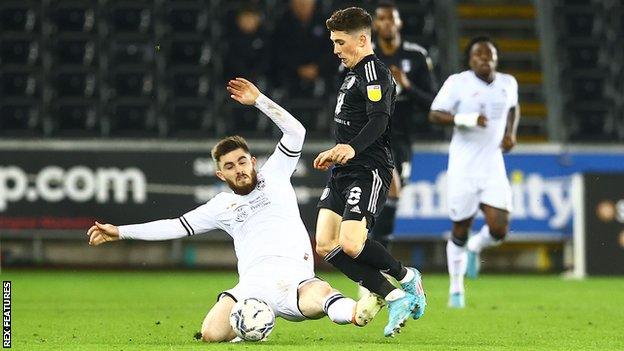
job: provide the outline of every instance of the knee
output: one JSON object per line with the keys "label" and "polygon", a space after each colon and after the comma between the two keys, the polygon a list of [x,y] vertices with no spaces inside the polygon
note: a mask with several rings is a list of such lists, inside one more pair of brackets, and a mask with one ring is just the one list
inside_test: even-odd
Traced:
{"label": "knee", "polygon": [[[211,324],[207,324],[202,327],[201,334],[201,340],[208,343],[215,342],[228,341],[232,339],[227,337],[229,333],[223,333],[222,331],[216,330],[218,328],[211,327]],[[233,334],[233,332],[230,333]]]}
{"label": "knee", "polygon": [[203,329],[201,333],[202,338],[200,339],[204,342],[210,343],[211,342],[218,342],[223,341],[221,336],[214,332],[209,329]]}
{"label": "knee", "polygon": [[504,240],[506,237],[508,230],[508,226],[506,225],[501,225],[503,226],[490,227],[490,234],[495,240],[500,241]]}
{"label": "knee", "polygon": [[488,224],[489,228],[490,235],[497,241],[501,241],[505,239],[508,232],[509,226],[508,220],[501,220],[496,223],[494,223]]}
{"label": "knee", "polygon": [[357,257],[362,250],[363,246],[363,243],[361,242],[354,241],[346,238],[346,237],[341,236],[339,243],[343,251],[349,256],[353,258]]}
{"label": "knee", "polygon": [[319,240],[317,239],[315,250],[318,255],[323,258],[339,245],[339,243],[335,241],[329,241]]}

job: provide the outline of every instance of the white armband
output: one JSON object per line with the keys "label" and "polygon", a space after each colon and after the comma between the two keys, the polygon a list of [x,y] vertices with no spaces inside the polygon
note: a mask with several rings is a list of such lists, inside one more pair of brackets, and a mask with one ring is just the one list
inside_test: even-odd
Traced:
{"label": "white armband", "polygon": [[481,115],[477,112],[472,112],[474,113],[463,113],[455,114],[454,117],[454,123],[458,126],[473,127],[477,126],[478,118]]}

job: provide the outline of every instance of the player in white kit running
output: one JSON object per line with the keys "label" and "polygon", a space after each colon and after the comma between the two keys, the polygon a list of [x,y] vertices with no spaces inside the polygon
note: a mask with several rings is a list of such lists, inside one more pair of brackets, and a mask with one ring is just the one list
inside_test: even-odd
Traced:
{"label": "player in white kit running", "polygon": [[[511,206],[511,189],[507,176],[502,154],[511,150],[516,142],[516,134],[520,113],[518,101],[518,84],[513,76],[496,71],[498,56],[496,45],[487,37],[473,38],[467,47],[466,52],[470,70],[451,75],[444,84],[432,104],[429,119],[434,123],[455,126],[449,151],[447,200],[450,218],[453,222],[452,235],[447,244],[447,260],[450,278],[450,288],[449,307],[465,307],[463,275],[476,277],[479,264],[478,254],[483,248],[499,244],[505,237],[508,231]],[[486,223],[477,234],[467,238],[474,217],[479,209],[484,213]]]}
{"label": "player in white kit running", "polygon": [[353,324],[362,326],[368,323],[383,305],[382,301],[371,294],[357,302],[344,296],[314,275],[312,250],[308,233],[301,219],[295,192],[290,180],[300,157],[306,131],[302,124],[285,110],[265,96],[250,82],[240,77],[229,82],[228,89],[233,99],[245,105],[254,105],[271,118],[282,131],[283,135],[275,150],[260,170],[256,172],[256,158],[251,156],[246,142],[241,136],[223,138],[212,150],[212,156],[217,166],[216,175],[230,187],[233,192],[222,192],[203,205],[175,219],[168,219],[139,224],[117,226],[97,223],[88,230],[90,245],[97,245],[110,241],[134,239],[147,240],[167,240],[205,233],[218,228],[232,236],[238,262],[239,283],[233,288],[219,294],[217,302],[208,313],[202,324],[202,339],[207,342],[232,340],[235,336],[228,319],[232,307],[237,300],[253,297],[262,299],[270,305],[279,317],[293,321],[321,318],[325,314],[337,324]]}

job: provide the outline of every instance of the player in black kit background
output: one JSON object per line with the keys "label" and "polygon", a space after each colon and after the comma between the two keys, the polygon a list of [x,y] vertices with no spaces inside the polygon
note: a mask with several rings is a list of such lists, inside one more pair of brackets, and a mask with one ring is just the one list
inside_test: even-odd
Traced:
{"label": "player in black kit background", "polygon": [[373,238],[378,241],[387,248],[394,229],[394,219],[402,185],[410,177],[412,152],[411,153],[412,135],[432,137],[431,125],[428,121],[427,115],[436,93],[437,83],[433,73],[433,66],[426,50],[418,44],[402,40],[401,35],[402,21],[397,7],[390,1],[378,3],[375,11],[374,26],[376,36],[375,49],[380,60],[388,66],[397,84],[397,95],[394,113],[391,119],[392,147],[395,169],[387,200],[371,232]]}
{"label": "player in black kit background", "polygon": [[[334,52],[349,70],[340,88],[334,115],[336,145],[331,149],[321,152],[314,161],[314,168],[326,170],[333,166],[330,178],[318,204],[319,210],[316,231],[316,250],[319,255],[354,281],[384,298],[388,304],[389,321],[384,330],[384,336],[395,336],[410,315],[416,320],[424,314],[426,302],[419,271],[413,268],[407,268],[391,256],[385,247],[373,240],[367,239],[368,230],[372,227],[385,202],[394,169],[390,138],[390,121],[395,106],[396,88],[390,71],[374,54],[371,40],[372,18],[364,9],[352,7],[334,13],[326,22],[334,48]],[[401,283],[401,289],[395,288],[380,272],[385,272]]]}

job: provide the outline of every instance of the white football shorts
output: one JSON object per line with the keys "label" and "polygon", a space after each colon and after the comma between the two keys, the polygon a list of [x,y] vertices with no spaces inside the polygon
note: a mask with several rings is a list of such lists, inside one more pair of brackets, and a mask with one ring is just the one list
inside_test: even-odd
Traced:
{"label": "white football shorts", "polygon": [[447,187],[448,191],[447,196],[449,215],[450,219],[455,222],[461,221],[469,218],[475,216],[479,209],[479,205],[483,204],[510,212],[512,211],[512,193],[510,184],[506,176],[478,177],[463,177],[460,175],[453,175],[449,174],[447,180]]}
{"label": "white football shorts", "polygon": [[298,287],[304,283],[320,279],[315,277],[312,265],[304,264],[290,260],[286,260],[283,264],[276,264],[276,259],[270,264],[263,264],[261,268],[254,271],[263,271],[265,274],[250,274],[242,277],[236,286],[219,294],[218,299],[222,298],[225,295],[232,297],[235,301],[239,301],[252,297],[261,299],[269,304],[273,309],[277,317],[280,317],[290,321],[301,321],[307,319],[300,311],[298,303]]}

